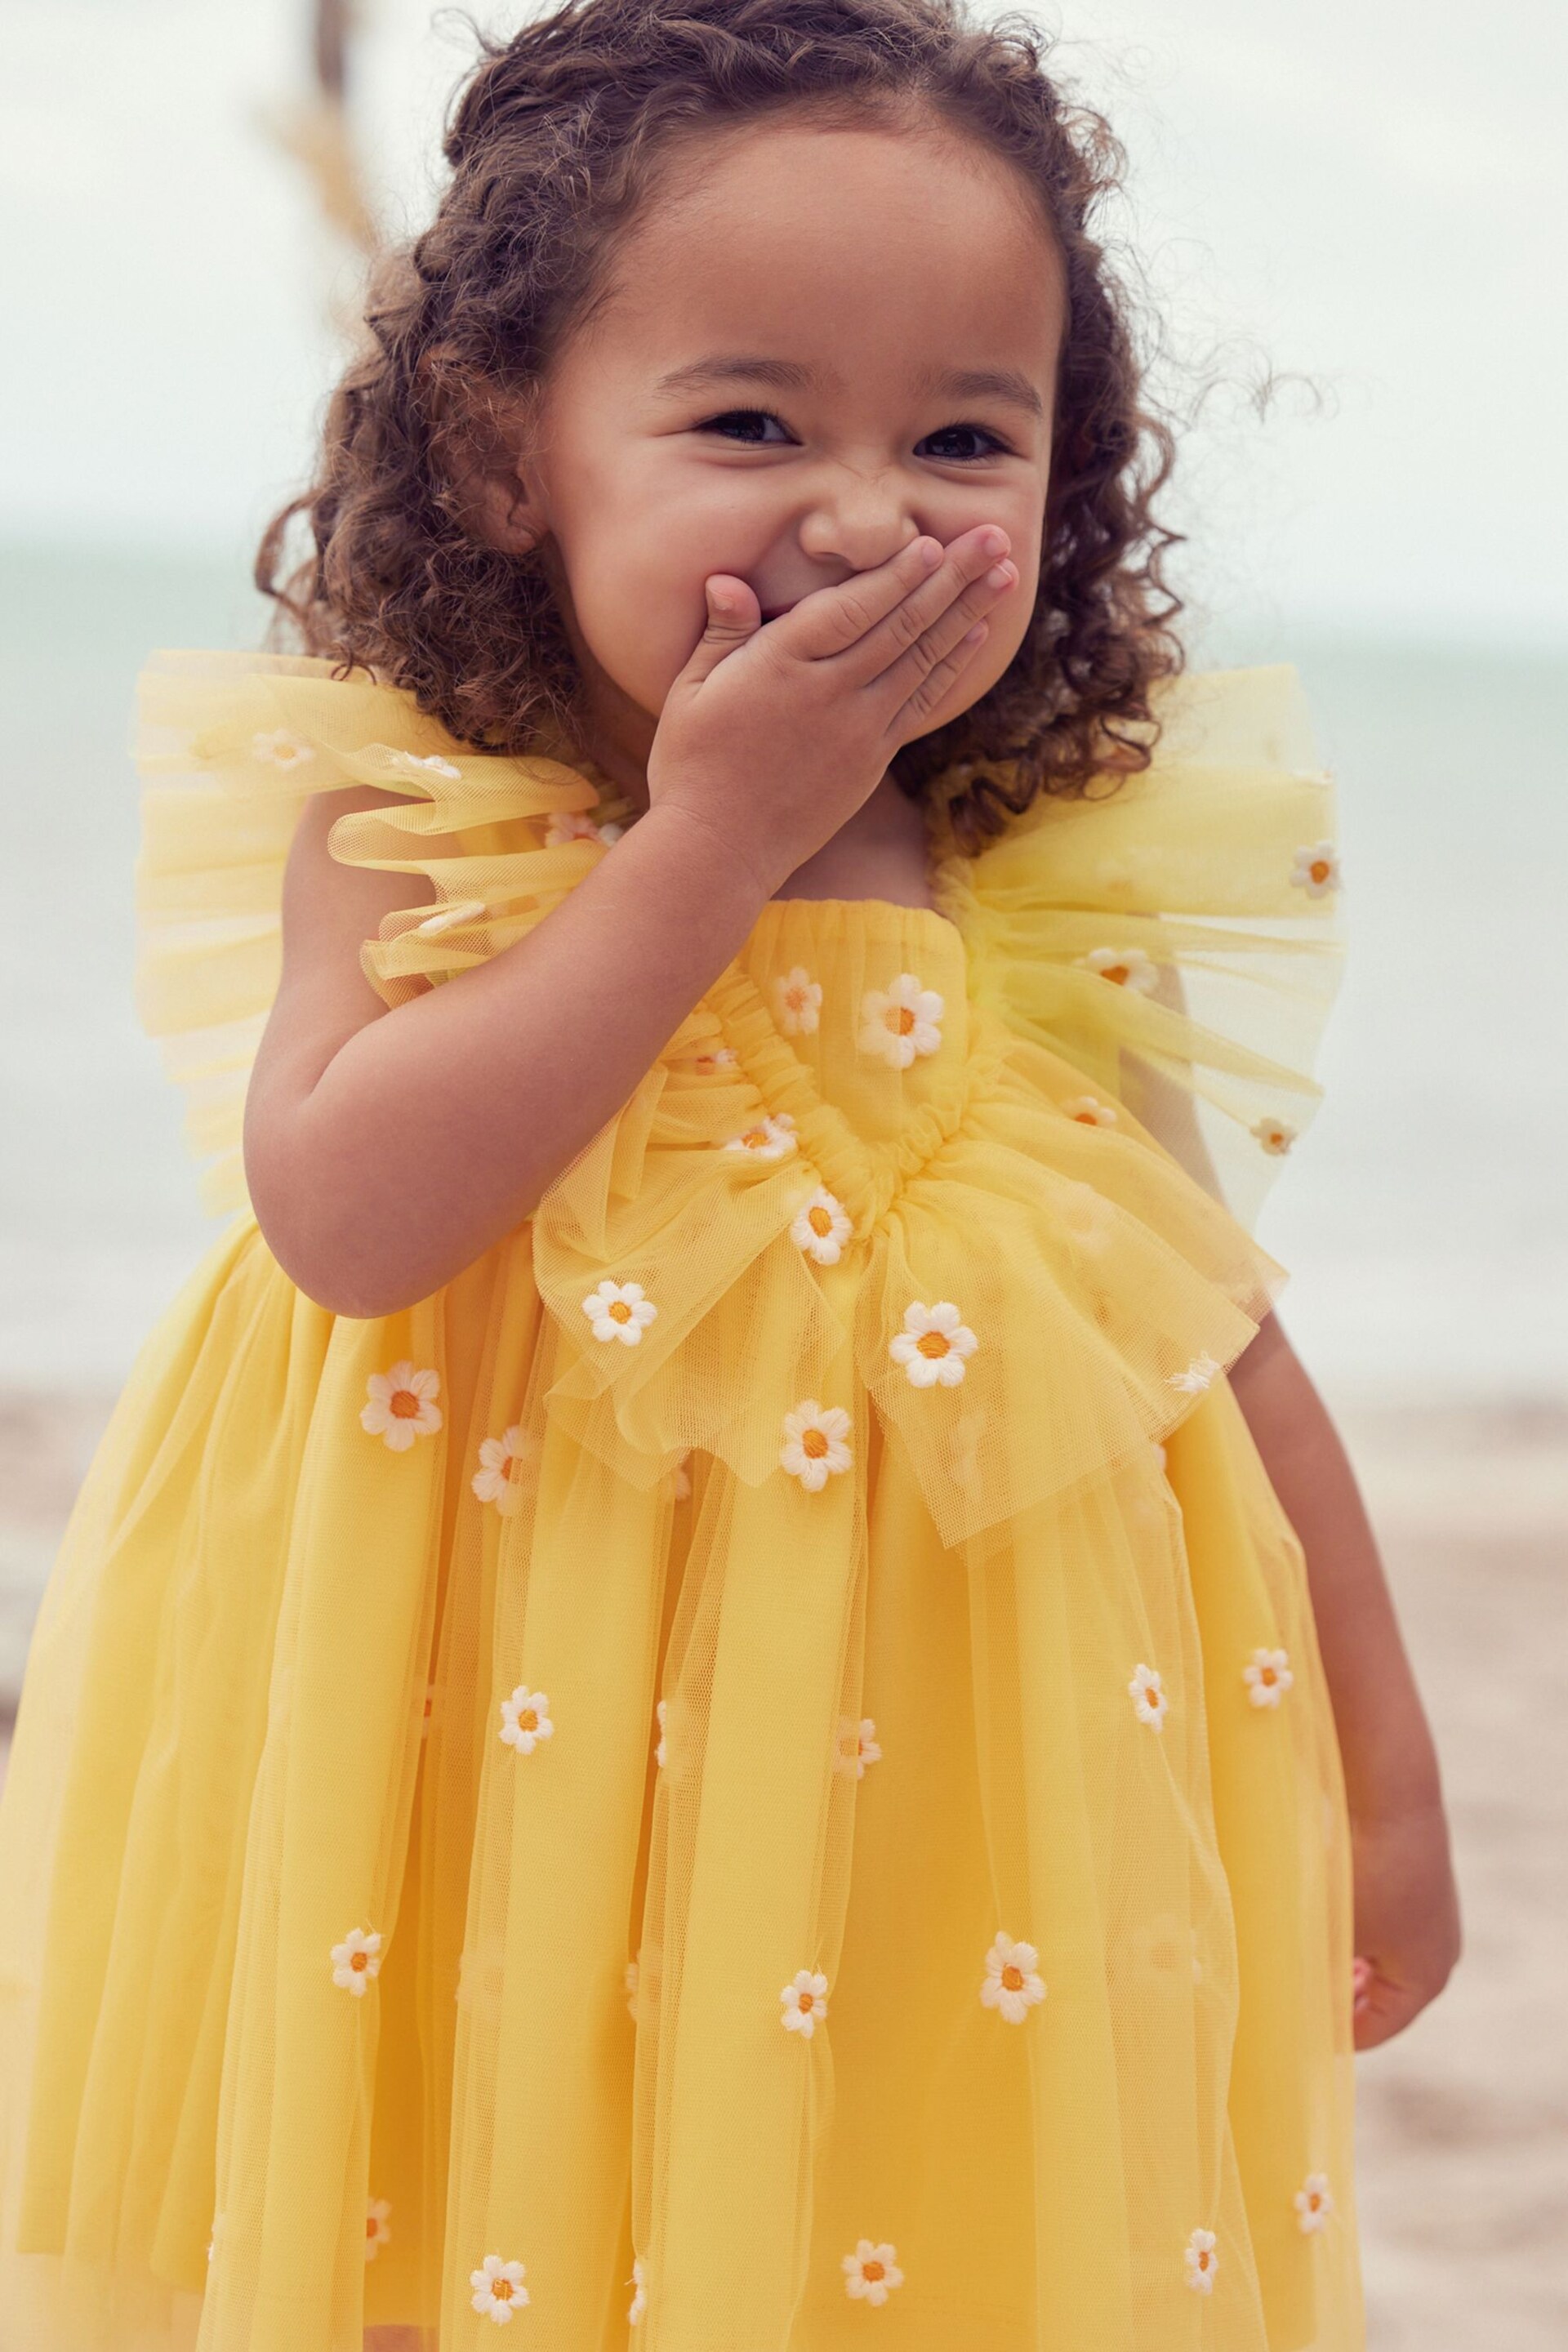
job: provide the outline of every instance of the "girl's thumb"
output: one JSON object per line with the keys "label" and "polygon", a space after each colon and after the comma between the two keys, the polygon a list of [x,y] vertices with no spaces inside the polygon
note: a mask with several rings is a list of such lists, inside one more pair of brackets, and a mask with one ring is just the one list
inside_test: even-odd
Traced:
{"label": "girl's thumb", "polygon": [[745,582],[732,575],[714,574],[705,580],[707,618],[704,631],[685,670],[687,679],[697,684],[707,677],[729,654],[746,642],[761,625],[761,608],[755,594]]}

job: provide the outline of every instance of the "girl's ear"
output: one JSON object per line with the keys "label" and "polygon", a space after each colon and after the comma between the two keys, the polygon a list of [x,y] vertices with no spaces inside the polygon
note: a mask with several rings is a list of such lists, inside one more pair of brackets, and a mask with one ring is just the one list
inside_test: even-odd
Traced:
{"label": "girl's ear", "polygon": [[438,502],[470,537],[499,552],[519,557],[534,551],[547,536],[548,524],[538,468],[531,459],[533,402],[526,396],[502,394],[490,386],[477,386],[432,369],[436,378],[431,389],[432,452]]}

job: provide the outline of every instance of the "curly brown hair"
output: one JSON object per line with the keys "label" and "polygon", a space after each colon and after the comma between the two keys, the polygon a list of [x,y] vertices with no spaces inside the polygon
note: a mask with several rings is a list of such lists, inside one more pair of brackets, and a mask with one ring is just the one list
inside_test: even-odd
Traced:
{"label": "curly brown hair", "polygon": [[[581,681],[545,562],[488,547],[468,521],[459,462],[538,388],[553,357],[601,294],[616,244],[676,142],[716,127],[802,108],[840,121],[937,119],[1006,159],[1033,192],[1064,265],[1067,299],[1041,575],[1028,630],[1007,671],[965,714],[899,751],[893,773],[912,797],[942,776],[956,841],[973,852],[1043,792],[1069,796],[1147,765],[1156,731],[1150,689],[1184,663],[1162,559],[1180,536],[1153,520],[1152,507],[1173,467],[1173,435],[1144,397],[1130,301],[1093,230],[1095,211],[1120,184],[1126,159],[1102,116],[1067,99],[1045,68],[1050,40],[1025,19],[977,26],[955,0],[570,0],[503,43],[489,41],[454,105],[444,149],[453,173],[430,227],[377,268],[366,310],[367,342],[331,398],[318,478],[269,525],[257,559],[257,582],[279,605],[274,635],[404,688],[458,739],[492,749],[524,751],[548,722],[569,729]],[[314,551],[291,567],[286,546],[296,517],[308,518]]]}

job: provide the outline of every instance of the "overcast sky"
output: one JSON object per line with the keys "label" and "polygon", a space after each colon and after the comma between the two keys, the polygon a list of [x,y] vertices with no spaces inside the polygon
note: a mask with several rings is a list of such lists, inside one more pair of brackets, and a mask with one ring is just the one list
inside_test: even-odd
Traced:
{"label": "overcast sky", "polygon": [[[1261,425],[1238,391],[1220,399],[1187,449],[1182,520],[1198,537],[1186,576],[1206,604],[1341,625],[1542,644],[1568,618],[1560,476],[1568,337],[1563,310],[1568,10],[1552,0],[1053,0],[1064,60],[1116,121],[1132,153],[1131,228],[1183,345],[1197,360],[1217,348],[1237,383],[1267,360],[1289,383]],[[0,381],[0,534],[240,548],[301,470],[335,351],[322,318],[332,276],[349,285],[297,172],[258,129],[258,110],[300,86],[306,0],[6,0],[0,16],[0,249],[7,362]],[[364,142],[372,181],[399,218],[416,224],[429,205],[438,120],[469,44],[424,0],[361,0]],[[479,3],[482,22],[516,24],[523,11]]]}

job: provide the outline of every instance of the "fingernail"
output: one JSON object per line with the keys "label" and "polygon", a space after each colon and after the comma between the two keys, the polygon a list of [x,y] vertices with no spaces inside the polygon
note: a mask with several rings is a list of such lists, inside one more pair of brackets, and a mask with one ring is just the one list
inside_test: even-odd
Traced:
{"label": "fingernail", "polygon": [[987,557],[1003,556],[1006,551],[1008,543],[1005,534],[999,530],[992,529],[984,532],[980,542],[981,552]]}
{"label": "fingernail", "polygon": [[921,541],[920,560],[924,570],[931,572],[940,563],[943,551],[941,542],[927,536]]}
{"label": "fingernail", "polygon": [[1012,584],[1017,576],[1015,567],[1009,562],[1004,562],[994,566],[984,576],[984,585],[994,590],[1001,590]]}

